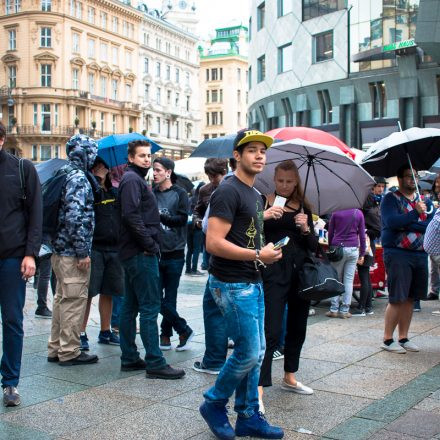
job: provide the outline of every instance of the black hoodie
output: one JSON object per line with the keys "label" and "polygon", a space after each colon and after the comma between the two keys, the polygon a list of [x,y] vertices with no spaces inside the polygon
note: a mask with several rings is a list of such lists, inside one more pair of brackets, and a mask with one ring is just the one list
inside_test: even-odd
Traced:
{"label": "black hoodie", "polygon": [[145,253],[149,255],[155,255],[159,253],[160,230],[160,220],[158,206],[155,198],[145,181],[145,177],[148,170],[130,164],[123,176],[119,186],[118,203],[121,215],[121,224],[119,246],[120,259],[124,260],[128,259],[140,253]]}
{"label": "black hoodie", "polygon": [[23,200],[20,182],[19,165],[19,159],[0,148],[0,259],[29,256],[38,256],[42,235],[42,198],[39,178],[34,165],[28,160],[23,161],[26,192],[26,199]]}

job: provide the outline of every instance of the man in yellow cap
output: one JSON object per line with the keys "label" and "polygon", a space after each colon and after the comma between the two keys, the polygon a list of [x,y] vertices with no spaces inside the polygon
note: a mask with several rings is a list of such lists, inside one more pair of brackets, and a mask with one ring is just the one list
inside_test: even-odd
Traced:
{"label": "man in yellow cap", "polygon": [[[204,393],[205,401],[200,408],[200,412],[213,433],[220,439],[234,439],[236,435],[278,439],[284,436],[282,429],[269,424],[259,410],[258,395],[258,384],[260,369],[265,350],[264,321],[264,297],[260,269],[263,265],[273,263],[282,257],[282,250],[274,250],[273,242],[264,246],[263,227],[263,203],[260,195],[253,187],[256,175],[262,171],[266,162],[266,151],[273,144],[273,139],[256,130],[243,130],[237,133],[234,143],[234,157],[238,163],[235,175],[224,181],[211,196],[209,217],[206,241],[207,250],[212,255],[209,270],[209,290],[225,318],[228,336],[234,341],[235,346],[232,354],[223,366],[213,387]],[[235,432],[229,422],[226,410],[226,404],[235,391],[236,396],[234,409],[238,414]]]}

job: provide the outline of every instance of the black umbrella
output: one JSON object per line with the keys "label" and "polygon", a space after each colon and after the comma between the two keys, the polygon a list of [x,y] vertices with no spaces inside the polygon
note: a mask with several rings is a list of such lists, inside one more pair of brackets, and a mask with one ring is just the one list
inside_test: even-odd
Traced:
{"label": "black umbrella", "polygon": [[432,166],[440,157],[440,129],[430,128],[422,128],[414,127],[407,130],[396,132],[381,140],[372,145],[361,162],[361,166],[371,174],[386,177],[391,177],[396,175],[398,170],[402,165],[409,164],[414,176],[414,169],[419,170],[429,170]]}
{"label": "black umbrella", "polygon": [[218,158],[229,158],[233,157],[233,145],[236,134],[227,135],[215,138],[206,139],[198,145],[198,146],[192,153],[189,157]]}
{"label": "black umbrella", "polygon": [[37,164],[35,168],[36,168],[41,184],[43,184],[57,172],[61,168],[68,162],[63,159],[56,158]]}

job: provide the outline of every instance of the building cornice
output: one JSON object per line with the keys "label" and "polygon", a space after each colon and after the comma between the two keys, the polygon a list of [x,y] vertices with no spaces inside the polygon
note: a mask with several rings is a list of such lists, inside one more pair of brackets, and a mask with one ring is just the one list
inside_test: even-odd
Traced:
{"label": "building cornice", "polygon": [[[113,32],[110,27],[106,29],[91,23],[85,20],[81,20],[69,14],[54,12],[28,11],[23,11],[12,15],[4,15],[0,16],[0,21],[12,18],[13,17],[14,21],[19,21],[24,18],[30,17],[32,19],[35,15],[37,24],[40,23],[48,23],[51,18],[55,19],[51,23],[52,27],[58,24],[64,24],[67,20],[71,20],[72,22],[82,26],[82,30],[74,26],[71,26],[72,30],[75,27],[75,31],[80,32],[85,31],[89,33],[91,29],[97,31],[104,32],[109,35],[112,35],[134,44],[138,45],[139,43],[137,40],[129,38],[119,33]],[[136,15],[139,23],[141,22],[142,12]],[[113,2],[104,0],[104,2],[100,1],[100,6],[103,3],[114,4]],[[17,24],[3,25],[5,26],[17,26]],[[126,5],[120,5],[128,8],[130,7]],[[122,12],[125,9],[121,8]],[[85,15],[88,13],[85,10]]]}
{"label": "building cornice", "polygon": [[199,37],[188,32],[181,28],[180,28],[165,20],[156,18],[147,14],[143,14],[142,24],[147,23],[150,25],[162,28],[164,30],[170,33],[171,35],[179,37],[186,40],[191,43],[196,43],[199,41]]}

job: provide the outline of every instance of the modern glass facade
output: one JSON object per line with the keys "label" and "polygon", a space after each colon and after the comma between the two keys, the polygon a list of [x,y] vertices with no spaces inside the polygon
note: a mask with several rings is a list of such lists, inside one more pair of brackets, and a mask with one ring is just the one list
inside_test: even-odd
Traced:
{"label": "modern glass facade", "polygon": [[[352,7],[349,11],[349,19],[350,25],[349,34],[351,55],[370,51],[397,42],[415,38],[417,14],[420,0],[355,0],[350,2]],[[395,65],[395,58],[391,59],[371,60],[360,61],[359,63],[352,63],[351,72],[363,71],[388,67]]]}

